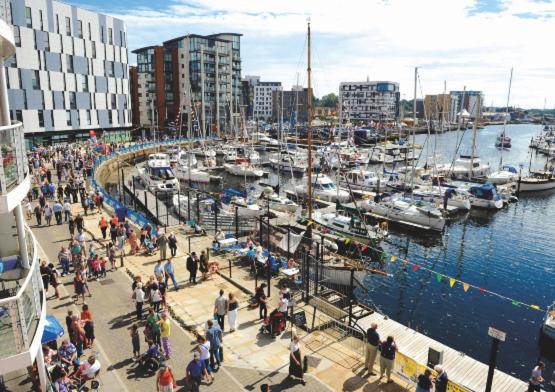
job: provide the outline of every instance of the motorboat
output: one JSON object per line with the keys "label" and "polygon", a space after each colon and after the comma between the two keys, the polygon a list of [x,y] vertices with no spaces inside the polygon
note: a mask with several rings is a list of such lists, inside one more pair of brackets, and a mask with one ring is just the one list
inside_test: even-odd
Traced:
{"label": "motorboat", "polygon": [[198,148],[191,151],[196,154],[198,156],[200,156],[204,158],[215,158],[216,156],[216,151],[212,149],[208,148]]}
{"label": "motorboat", "polygon": [[466,211],[471,208],[471,204],[468,194],[457,192],[455,188],[447,187],[441,187],[430,185],[419,185],[412,192],[412,197],[418,200],[426,201],[437,205],[442,206],[447,202],[447,206],[456,208],[462,211]]}
{"label": "motorboat", "polygon": [[390,164],[394,163],[394,156],[390,154],[386,154],[386,150],[384,146],[376,146],[372,148],[371,148],[368,154],[369,158],[369,163],[374,164],[379,164],[381,163],[386,164]]}
{"label": "motorboat", "polygon": [[500,196],[494,183],[486,182],[485,184],[463,183],[457,187],[457,192],[464,192],[466,191],[469,196],[472,208],[473,207],[497,210],[503,208],[504,204],[503,198]]}
{"label": "motorboat", "polygon": [[249,163],[247,159],[237,159],[232,163],[224,163],[224,167],[225,171],[233,175],[244,177],[254,177],[261,178],[264,174],[263,170],[256,167]]}
{"label": "motorboat", "polygon": [[511,139],[510,137],[506,135],[506,134],[504,130],[500,133],[499,133],[497,137],[495,142],[495,146],[498,148],[511,148]]}
{"label": "motorboat", "polygon": [[[312,196],[317,199],[321,199],[330,202],[337,202],[335,201],[344,202],[350,200],[350,194],[346,190],[339,188],[327,175],[317,175],[312,185]],[[295,190],[298,195],[306,196],[308,192],[306,182],[301,185],[296,185]]]}
{"label": "motorboat", "polygon": [[171,166],[168,154],[161,153],[149,154],[148,160],[144,165],[144,166],[138,169],[141,183],[147,188],[152,191],[169,192],[175,192],[179,190],[179,183],[171,167]]}
{"label": "motorboat", "polygon": [[518,177],[518,173],[517,169],[513,166],[507,165],[503,165],[500,170],[491,173],[487,178],[488,181],[493,183],[497,185],[501,185],[516,181]]}
{"label": "motorboat", "polygon": [[305,160],[298,159],[295,155],[289,154],[281,154],[281,158],[278,156],[274,156],[269,158],[270,166],[276,170],[284,171],[285,172],[302,173],[306,172],[307,164]]}
{"label": "motorboat", "polygon": [[339,176],[339,185],[344,187],[357,190],[372,191],[379,188],[380,183],[380,179],[378,175],[373,171],[366,170],[360,169],[353,169]]}
{"label": "motorboat", "polygon": [[224,146],[222,147],[223,155],[223,161],[226,162],[235,162],[239,157],[239,155],[236,147],[232,146]]}
{"label": "motorboat", "polygon": [[175,144],[177,145],[168,146],[166,150],[167,155],[168,153],[170,163],[174,164],[178,162],[180,152],[181,152],[179,145]]}
{"label": "motorboat", "polygon": [[254,201],[241,197],[236,196],[231,198],[230,202],[227,204],[222,203],[222,211],[229,214],[234,214],[237,208],[237,213],[240,217],[249,218],[255,218],[261,216],[265,212],[263,208],[258,204]]}
{"label": "motorboat", "polygon": [[178,179],[184,181],[188,181],[200,183],[210,183],[210,175],[209,173],[196,168],[190,168],[184,165],[178,164],[175,168],[175,174]]}
{"label": "motorboat", "polygon": [[517,189],[521,192],[543,191],[544,190],[555,189],[555,177],[552,171],[531,171],[529,176],[521,178],[517,182]]}
{"label": "motorboat", "polygon": [[290,213],[294,213],[299,210],[299,205],[293,201],[288,198],[279,196],[277,193],[273,193],[264,196],[266,200],[269,204],[269,208],[272,210]]}
{"label": "motorboat", "polygon": [[445,225],[446,221],[440,210],[428,204],[399,199],[386,199],[378,202],[371,200],[367,200],[359,204],[360,208],[368,212],[376,218],[380,219],[384,219],[404,225],[421,228],[428,230],[438,231],[442,231]]}
{"label": "motorboat", "polygon": [[329,233],[342,237],[356,240],[360,242],[367,243],[374,241],[378,241],[384,238],[387,234],[387,232],[380,229],[365,225],[359,219],[354,216],[347,216],[336,213],[325,213],[315,212],[312,216],[312,220],[318,225],[325,227]]}
{"label": "motorboat", "polygon": [[549,338],[553,342],[555,342],[555,302],[549,306],[545,315],[541,329],[541,332],[544,337]]}
{"label": "motorboat", "polygon": [[438,166],[438,174],[450,174],[452,179],[466,181],[476,178],[487,178],[491,170],[490,165],[481,161],[478,157],[474,157],[462,155],[454,163],[452,169],[450,164]]}
{"label": "motorboat", "polygon": [[261,159],[260,155],[255,149],[251,148],[250,148],[246,150],[244,156],[248,159],[251,164],[259,164],[261,163]]}
{"label": "motorboat", "polygon": [[[180,150],[182,151],[178,151],[176,160],[174,162],[184,166],[189,166],[193,168],[197,167],[198,163],[198,161],[195,155],[195,154],[190,151],[186,151]],[[171,159],[170,157],[170,162],[173,163]]]}

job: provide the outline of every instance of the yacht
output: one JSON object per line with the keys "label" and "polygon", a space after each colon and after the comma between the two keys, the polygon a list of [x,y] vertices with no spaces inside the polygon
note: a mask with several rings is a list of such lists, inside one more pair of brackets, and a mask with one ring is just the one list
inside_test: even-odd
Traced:
{"label": "yacht", "polygon": [[[360,242],[367,243],[383,239],[386,234],[388,233],[379,229],[364,225],[359,219],[352,216],[339,215],[338,213],[325,213],[315,212],[312,217],[312,219],[315,223],[328,229],[329,232],[340,237],[355,239]],[[373,228],[370,231],[369,228]]]}
{"label": "yacht", "polygon": [[175,168],[175,174],[178,179],[184,181],[189,181],[199,183],[210,183],[210,175],[209,173],[196,168],[190,168],[179,163]]}
{"label": "yacht", "polygon": [[385,147],[381,146],[376,146],[372,148],[371,148],[368,155],[369,155],[369,163],[376,164],[382,163],[387,164],[392,164],[394,161],[394,156],[390,154],[386,154],[386,150]]}
{"label": "yacht", "polygon": [[173,164],[178,162],[180,152],[181,152],[179,145],[175,144],[177,145],[168,146],[166,150],[167,155],[168,153],[170,163],[172,163]]}
{"label": "yacht", "polygon": [[139,177],[144,186],[152,191],[171,192],[176,192],[179,188],[179,183],[171,167],[168,155],[163,153],[157,153],[153,154],[150,154],[147,161],[144,166],[138,169],[139,173]]}
{"label": "yacht", "polygon": [[247,159],[237,159],[232,163],[224,163],[224,167],[225,171],[233,175],[244,177],[250,177],[259,178],[263,176],[264,172],[260,169],[250,164]]}
{"label": "yacht", "polygon": [[511,139],[510,137],[506,135],[505,131],[503,130],[497,137],[495,142],[495,146],[498,148],[511,148]]}
{"label": "yacht", "polygon": [[464,193],[458,193],[455,188],[445,187],[440,187],[429,185],[419,185],[413,190],[412,195],[414,199],[430,202],[442,207],[447,199],[447,206],[456,208],[462,211],[468,211],[471,207],[471,203],[468,195]]}
{"label": "yacht", "polygon": [[503,208],[504,202],[501,196],[497,191],[496,185],[490,182],[484,184],[466,183],[454,184],[458,192],[464,193],[466,192],[469,196],[470,202],[472,207],[491,209],[495,210]]}
{"label": "yacht", "polygon": [[[345,190],[337,187],[337,186],[327,175],[317,175],[312,186],[312,196],[316,199],[321,199],[330,202],[337,202],[335,201],[344,202],[350,200],[350,194]],[[298,195],[307,196],[307,188],[306,181],[301,185],[296,185],[295,190]]]}
{"label": "yacht", "polygon": [[429,230],[442,231],[446,222],[440,210],[430,205],[399,199],[390,199],[377,202],[371,200],[367,200],[359,205],[362,209],[370,213],[379,219],[382,218],[394,222],[409,226],[414,226]]}
{"label": "yacht", "polygon": [[339,176],[339,185],[348,188],[358,190],[368,191],[372,191],[379,187],[380,183],[380,178],[375,172],[367,170],[359,169],[353,169]]}
{"label": "yacht", "polygon": [[[452,178],[456,180],[470,180],[473,178],[486,178],[490,173],[491,169],[489,163],[484,163],[477,157],[473,158],[470,156],[461,155],[455,162],[450,173]],[[449,163],[444,165],[438,165],[438,170],[441,174],[446,174],[451,168]],[[441,171],[447,172],[443,173]]]}
{"label": "yacht", "polygon": [[276,170],[287,172],[300,173],[305,173],[307,168],[307,164],[305,160],[301,160],[292,154],[281,154],[281,160],[279,156],[273,156],[269,158],[270,166]]}
{"label": "yacht", "polygon": [[521,178],[517,183],[517,189],[521,192],[541,191],[555,188],[555,177],[553,172],[547,171],[531,171],[529,176]]}
{"label": "yacht", "polygon": [[548,338],[555,343],[555,302],[549,306],[545,315],[541,329],[542,335]]}
{"label": "yacht", "polygon": [[501,185],[516,181],[518,177],[518,173],[517,169],[513,166],[507,165],[503,165],[501,169],[488,175],[487,180],[497,185]]}
{"label": "yacht", "polygon": [[264,196],[269,204],[269,208],[273,210],[282,212],[293,213],[299,209],[299,205],[288,198],[279,196],[277,193],[273,192]]}

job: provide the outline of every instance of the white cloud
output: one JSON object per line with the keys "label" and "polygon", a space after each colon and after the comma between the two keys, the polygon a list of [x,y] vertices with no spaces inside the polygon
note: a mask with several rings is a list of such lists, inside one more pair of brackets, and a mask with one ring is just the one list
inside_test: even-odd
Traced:
{"label": "white cloud", "polygon": [[555,35],[555,2],[508,0],[503,2],[501,12],[468,13],[475,6],[475,0],[444,1],[438,0],[343,1],[317,0],[211,0],[193,1],[175,0],[166,8],[132,10],[120,16],[127,21],[131,48],[150,45],[187,33],[210,33],[229,31],[244,33],[242,44],[243,74],[260,74],[264,80],[280,80],[287,86],[293,85],[297,71],[304,74],[306,66],[305,43],[306,20],[310,16],[313,30],[315,87],[317,95],[337,90],[340,81],[375,79],[399,81],[405,98],[412,98],[414,65],[421,67],[420,75],[424,94],[442,92],[444,79],[448,89],[479,89],[485,91],[487,103],[504,104],[510,67],[516,68],[511,102],[527,107],[541,107],[546,96],[550,107],[555,104],[551,95],[555,88],[555,52],[550,48],[549,39]]}

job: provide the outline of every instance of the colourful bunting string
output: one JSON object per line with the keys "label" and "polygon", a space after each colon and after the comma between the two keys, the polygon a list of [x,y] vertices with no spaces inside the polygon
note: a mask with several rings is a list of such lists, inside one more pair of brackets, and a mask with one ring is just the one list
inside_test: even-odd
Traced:
{"label": "colourful bunting string", "polygon": [[419,268],[420,267],[416,264],[412,264],[412,269],[415,273]]}
{"label": "colourful bunting string", "polygon": [[540,307],[537,305],[530,305],[531,308],[538,310],[540,310]]}
{"label": "colourful bunting string", "polygon": [[513,300],[512,303],[513,305],[518,307],[520,306],[520,302],[519,301]]}
{"label": "colourful bunting string", "polygon": [[486,290],[484,288],[478,287],[478,291],[481,293],[484,293]]}
{"label": "colourful bunting string", "polygon": [[443,275],[439,274],[436,273],[436,278],[437,282],[441,282],[443,278]]}
{"label": "colourful bunting string", "polygon": [[468,283],[463,283],[463,288],[466,293],[469,289],[470,287],[470,285]]}
{"label": "colourful bunting string", "polygon": [[391,262],[395,262],[397,260],[397,256],[391,256],[390,260]]}
{"label": "colourful bunting string", "polygon": [[369,248],[365,245],[362,245],[361,248],[362,251],[364,251]]}
{"label": "colourful bunting string", "polygon": [[456,281],[454,278],[449,278],[449,281],[450,287],[453,287]]}

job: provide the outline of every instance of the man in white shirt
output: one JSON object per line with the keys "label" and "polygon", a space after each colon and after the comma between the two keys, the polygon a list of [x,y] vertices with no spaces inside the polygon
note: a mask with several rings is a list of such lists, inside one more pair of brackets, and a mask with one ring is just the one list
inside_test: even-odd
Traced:
{"label": "man in white shirt", "polygon": [[529,381],[528,392],[540,392],[541,390],[541,384],[544,380],[542,376],[542,372],[545,368],[545,364],[541,361],[539,361],[532,371],[531,376]]}
{"label": "man in white shirt", "polygon": [[66,223],[71,215],[71,205],[67,199],[66,200],[63,206],[64,220]]}
{"label": "man in white shirt", "polygon": [[220,290],[219,295],[215,301],[214,313],[215,313],[217,320],[218,323],[223,333],[224,329],[224,324],[225,316],[227,313],[227,306],[228,302],[225,296],[224,295],[224,290]]}

